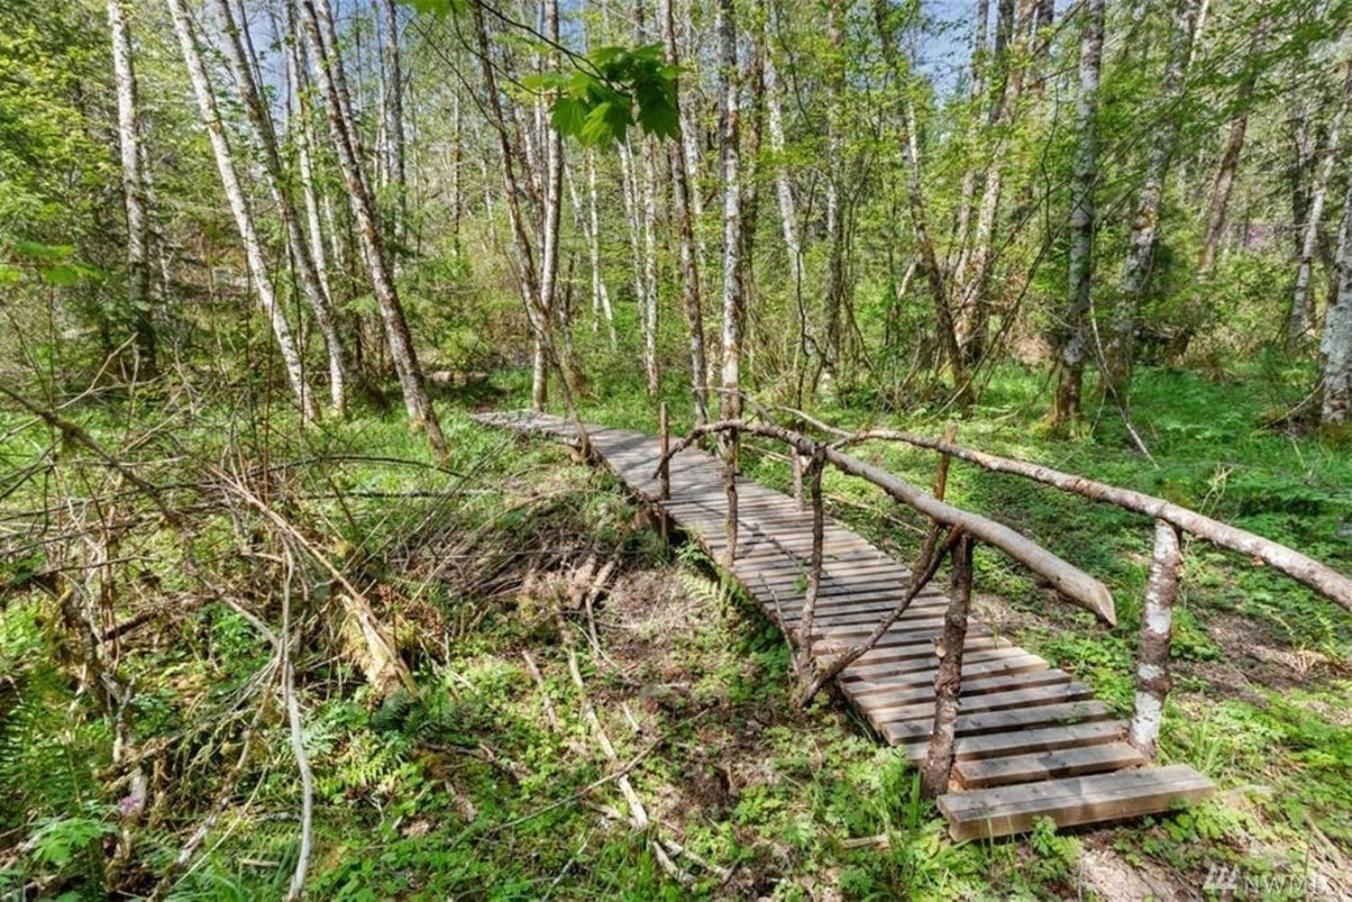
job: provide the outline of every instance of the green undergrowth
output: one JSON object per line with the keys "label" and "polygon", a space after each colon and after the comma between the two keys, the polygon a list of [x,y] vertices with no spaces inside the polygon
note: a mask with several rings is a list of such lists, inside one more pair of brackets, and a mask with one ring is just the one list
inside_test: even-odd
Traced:
{"label": "green undergrowth", "polygon": [[[1191,764],[1218,782],[1219,799],[1179,817],[1089,835],[1129,861],[1163,867],[1194,892],[1213,863],[1234,867],[1265,895],[1299,894],[1332,874],[1349,879],[1341,865],[1352,845],[1352,785],[1348,779],[1352,732],[1352,614],[1270,567],[1188,536],[1172,648],[1176,689],[1166,710],[1161,759]],[[1045,377],[1010,366],[998,371],[972,410],[895,412],[824,403],[812,413],[843,427],[901,428],[936,436],[951,417],[958,422],[959,442],[1156,495],[1294,547],[1344,573],[1352,572],[1352,455],[1346,445],[1283,428],[1283,417],[1304,399],[1309,374],[1265,356],[1244,365],[1238,376],[1147,368],[1138,374],[1131,396],[1132,420],[1154,460],[1136,450],[1113,404],[1090,400],[1085,421],[1068,435],[1051,433],[1042,418],[1050,399]],[[1014,639],[1090,683],[1098,697],[1129,717],[1133,697],[1132,664],[1150,556],[1153,527],[1147,517],[955,461],[949,476],[948,501],[1005,522],[1104,581],[1115,597],[1120,625],[1106,629],[1087,612],[1058,601],[1015,563],[988,549],[977,556],[977,592],[1000,600]],[[824,482],[834,513],[877,543],[905,555],[913,553],[923,522],[859,481],[830,472]],[[855,452],[928,489],[936,459],[931,452],[874,442]],[[603,398],[585,412],[593,421],[657,431],[653,404],[637,404],[627,392],[613,403]],[[786,491],[790,484],[788,466],[751,441],[742,463],[745,474]],[[679,385],[666,386],[676,432],[689,427],[688,404]]]}
{"label": "green undergrowth", "polygon": [[[1166,710],[1161,759],[1192,764],[1219,784],[1217,800],[1171,816],[1059,835],[1049,824],[1014,840],[952,844],[908,764],[833,697],[798,712],[790,703],[789,655],[779,632],[689,547],[670,551],[606,472],[576,465],[561,447],[476,426],[471,409],[510,406],[526,389],[521,373],[502,373],[470,394],[441,400],[453,457],[439,470],[397,414],[372,411],[297,437],[283,422],[263,429],[276,460],[328,460],[289,513],[389,597],[399,641],[417,686],[380,702],[354,665],[315,646],[298,659],[305,748],[315,775],[315,847],[306,889],[314,898],[817,898],[1090,897],[1113,890],[1102,861],[1194,894],[1215,866],[1235,867],[1253,896],[1299,896],[1314,880],[1343,878],[1336,862],[1352,853],[1350,615],[1266,567],[1189,541],[1174,644],[1176,689]],[[282,708],[256,694],[254,677],[270,653],[239,615],[211,602],[176,616],[170,642],[128,641],[124,672],[136,676],[136,743],[167,746],[161,780],[180,783],[139,830],[133,886],[148,892],[218,797],[226,802],[202,849],[172,888],[175,898],[255,898],[283,895],[299,850],[299,786]],[[1133,412],[1157,465],[1130,449],[1112,408],[1074,437],[1051,436],[1041,425],[1040,380],[1003,370],[960,424],[961,441],[1164,496],[1301,549],[1345,572],[1351,570],[1352,454],[1263,426],[1290,397],[1251,379],[1228,383],[1156,370],[1140,375]],[[49,894],[99,895],[121,792],[106,781],[113,735],[72,671],[69,641],[45,594],[11,591],[0,609],[0,829],[0,894],[39,885]],[[1121,623],[1112,630],[1055,599],[992,549],[978,554],[977,587],[1014,638],[1082,678],[1123,714],[1130,713],[1132,660],[1150,548],[1146,519],[957,462],[950,477],[949,500],[1006,522],[1101,578],[1116,596]],[[833,514],[906,557],[923,524],[857,481],[828,475]],[[655,431],[655,408],[638,386],[593,384],[589,420]],[[594,612],[599,650],[587,638],[587,616],[568,595],[567,578],[588,560],[616,562],[613,582]],[[591,703],[654,826],[636,832],[585,713]],[[826,406],[817,412],[838,423],[899,426],[937,435],[944,412],[903,416]],[[218,451],[242,418],[225,407],[205,410],[188,436],[198,452]],[[934,458],[901,448],[868,445],[858,451],[927,486]],[[125,425],[126,400],[79,409],[82,424],[111,445]],[[748,448],[745,472],[773,486],[788,487],[787,467]],[[241,772],[231,775],[243,726],[257,709],[263,726]],[[574,686],[553,611],[561,605],[587,694]],[[38,550],[2,574],[14,586],[47,563]],[[673,878],[653,850],[663,840],[685,846]],[[2,450],[16,459],[42,436],[19,430]],[[675,420],[686,416],[679,385],[664,386]],[[174,472],[151,459],[148,476],[167,484]],[[322,496],[324,488],[345,494],[346,513]],[[186,588],[183,575],[163,572],[162,585]],[[148,534],[146,547],[170,548],[165,535]],[[522,653],[539,665],[543,694]]]}

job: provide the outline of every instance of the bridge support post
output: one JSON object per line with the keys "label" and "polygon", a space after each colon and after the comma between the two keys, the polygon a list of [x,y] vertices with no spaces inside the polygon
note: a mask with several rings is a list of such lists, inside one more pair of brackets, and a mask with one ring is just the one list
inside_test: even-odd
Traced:
{"label": "bridge support post", "polygon": [[824,560],[824,506],[822,490],[822,481],[825,464],[824,455],[819,447],[810,460],[807,473],[811,493],[812,509],[812,543],[810,569],[799,627],[801,652],[796,668],[805,687],[810,684],[814,669],[813,656],[816,605],[818,600]]}
{"label": "bridge support post", "polygon": [[954,755],[955,732],[961,688],[961,671],[970,605],[973,541],[969,535],[963,534],[953,546],[951,557],[950,602],[945,615],[944,631],[936,651],[940,663],[935,678],[935,713],[928,752],[922,773],[922,788],[929,797],[934,798],[947,792]]}
{"label": "bridge support post", "polygon": [[[671,497],[670,468],[669,464],[670,440],[668,410],[665,401],[660,404],[659,413],[661,462],[659,472],[659,502],[668,502]],[[665,543],[669,538],[669,526],[667,512],[665,506],[659,504],[659,515],[661,535]]]}
{"label": "bridge support post", "polygon": [[[939,538],[943,525],[932,520],[927,531],[914,570],[924,570],[931,556],[935,551],[935,545]],[[948,454],[941,452],[933,483],[932,496],[939,501],[944,501],[951,458]],[[944,440],[950,444],[956,439],[957,427],[956,422],[950,421],[945,425]]]}
{"label": "bridge support post", "polygon": [[724,464],[723,477],[726,499],[725,539],[726,545],[723,557],[723,565],[730,570],[735,561],[738,538],[739,512],[736,481],[737,463],[739,454],[740,436],[735,428],[723,433],[721,437],[721,450]]}
{"label": "bridge support post", "polygon": [[1130,728],[1130,742],[1148,761],[1155,759],[1164,703],[1171,686],[1169,671],[1169,654],[1172,626],[1172,609],[1178,593],[1180,563],[1179,532],[1174,525],[1158,519],[1155,525],[1155,542],[1140,631],[1137,658],[1135,709]]}

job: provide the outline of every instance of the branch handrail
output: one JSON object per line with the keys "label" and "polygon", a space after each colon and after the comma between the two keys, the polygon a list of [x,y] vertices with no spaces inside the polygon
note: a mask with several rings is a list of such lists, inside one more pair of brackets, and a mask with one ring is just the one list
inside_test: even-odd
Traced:
{"label": "branch handrail", "polygon": [[845,453],[835,446],[777,425],[742,419],[728,419],[695,426],[686,437],[673,444],[659,465],[689,447],[704,435],[727,432],[742,433],[778,440],[807,457],[820,453],[825,461],[844,473],[860,478],[876,486],[894,498],[945,525],[959,528],[981,541],[998,549],[1034,573],[1044,578],[1067,598],[1090,610],[1110,625],[1116,625],[1116,612],[1111,594],[1100,580],[1038,545],[1008,526],[942,502],[894,475]]}
{"label": "branch handrail", "polygon": [[830,447],[838,449],[870,440],[897,441],[961,459],[993,472],[1008,473],[1048,485],[1065,492],[1112,504],[1160,520],[1222,548],[1255,557],[1352,611],[1352,580],[1329,567],[1292,548],[1154,496],[1100,482],[1030,462],[981,452],[938,439],[895,430],[870,430],[852,433],[818,422],[814,424],[839,437]]}

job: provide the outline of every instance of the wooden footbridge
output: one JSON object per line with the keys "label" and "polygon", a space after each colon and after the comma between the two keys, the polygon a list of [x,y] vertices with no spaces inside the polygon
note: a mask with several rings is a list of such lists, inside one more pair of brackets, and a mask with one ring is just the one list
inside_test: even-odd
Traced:
{"label": "wooden footbridge", "polygon": [[[1081,682],[977,622],[965,630],[956,717],[951,722],[951,783],[937,801],[955,839],[1027,832],[1038,818],[1049,817],[1059,826],[1084,825],[1161,812],[1211,796],[1213,783],[1187,765],[1151,766],[1128,738],[1129,728]],[[949,598],[938,588],[924,588],[874,645],[836,675],[836,687],[888,743],[902,748],[913,761],[925,760],[936,720],[936,685],[942,662],[935,648],[944,634]],[[814,540],[813,512],[793,498],[737,476],[735,548],[729,572],[799,649],[810,580]],[[584,427],[592,454],[607,465],[640,500],[663,513],[668,522],[726,566],[729,500],[722,461],[696,447],[680,448],[668,459],[668,487],[658,477],[665,439],[636,432],[591,425]],[[813,609],[812,655],[826,660],[856,645],[902,602],[911,582],[910,571],[848,529],[827,519],[821,532],[821,567]],[[577,442],[577,431],[568,420],[541,414],[515,412],[480,415],[481,423]]]}

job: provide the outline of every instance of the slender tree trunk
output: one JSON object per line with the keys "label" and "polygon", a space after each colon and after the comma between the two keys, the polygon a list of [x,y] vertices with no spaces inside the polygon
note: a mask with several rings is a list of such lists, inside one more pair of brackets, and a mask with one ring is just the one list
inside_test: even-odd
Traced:
{"label": "slender tree trunk", "polygon": [[648,260],[645,255],[643,202],[639,168],[628,138],[617,143],[617,149],[621,172],[623,202],[630,247],[634,293],[640,321],[644,372],[648,393],[653,393],[659,376],[655,351],[656,337],[649,318],[650,307],[648,294],[649,282],[647,278]]}
{"label": "slender tree trunk", "polygon": [[1219,246],[1227,221],[1227,214],[1234,181],[1245,142],[1250,114],[1250,108],[1260,69],[1254,58],[1265,33],[1264,25],[1260,24],[1255,30],[1245,62],[1245,71],[1237,90],[1235,101],[1237,112],[1231,121],[1229,133],[1213,184],[1208,203],[1204,241],[1198,259],[1198,271],[1203,274],[1209,273],[1214,265]]}
{"label": "slender tree trunk", "polygon": [[[739,81],[734,0],[717,0],[718,80],[720,99],[719,145],[723,180],[723,209],[722,340],[720,418],[739,419],[741,412],[741,356],[743,305],[741,271],[742,241]],[[729,432],[719,432],[719,443],[725,469],[725,479],[732,479],[738,468],[739,437]],[[728,516],[730,527],[728,561],[735,553],[737,513],[734,487],[730,483]]]}
{"label": "slender tree trunk", "polygon": [[153,374],[157,368],[157,338],[151,314],[151,278],[149,258],[150,228],[148,206],[148,189],[144,179],[144,155],[139,132],[137,86],[131,37],[122,0],[107,0],[107,7],[116,91],[118,130],[124,208],[127,222],[127,244],[126,255],[129,279],[129,298],[135,349],[140,359],[139,368],[146,374]]}
{"label": "slender tree trunk", "polygon": [[393,221],[390,233],[395,247],[405,244],[408,212],[407,201],[405,133],[402,65],[397,0],[379,0],[386,34],[386,75],[385,106],[386,118],[384,124],[388,156],[387,171],[395,196]]}
{"label": "slender tree trunk", "polygon": [[1172,525],[1161,520],[1155,524],[1155,543],[1143,613],[1139,641],[1136,679],[1135,710],[1130,729],[1130,742],[1149,760],[1155,757],[1164,703],[1171,686],[1168,665],[1172,623],[1172,608],[1177,596],[1180,564],[1179,531]]}
{"label": "slender tree trunk", "polygon": [[[1004,163],[998,153],[992,155],[986,168],[984,184],[969,248],[954,276],[953,286],[957,339],[965,367],[978,364],[985,353],[986,333],[990,317],[988,290],[992,265],[992,255],[1003,188]],[[992,124],[998,135],[1010,128],[1017,112],[1029,62],[1022,57],[1029,43],[1029,27],[1036,9],[1035,0],[1019,0],[1012,25],[1013,33],[1007,37],[1011,49],[1004,72],[1003,90],[998,93]]]}
{"label": "slender tree trunk", "polygon": [[844,219],[841,207],[841,183],[844,177],[843,142],[841,119],[845,77],[843,0],[830,0],[827,7],[827,39],[830,57],[827,67],[827,153],[831,164],[826,179],[826,212],[827,266],[825,287],[825,343],[822,356],[822,376],[829,386],[835,380],[840,363],[845,280],[844,267],[845,238]]}
{"label": "slender tree trunk", "polygon": [[798,228],[798,217],[793,189],[785,159],[786,140],[780,95],[782,91],[773,51],[767,39],[765,66],[765,94],[770,147],[775,159],[775,187],[788,266],[788,283],[796,305],[798,322],[798,352],[801,356],[800,365],[811,368],[816,349],[811,320],[807,314],[803,290],[803,253]]}
{"label": "slender tree trunk", "polygon": [[936,650],[939,660],[934,683],[935,711],[930,742],[922,774],[923,790],[928,797],[935,798],[947,792],[954,755],[954,744],[961,689],[961,673],[968,622],[972,584],[972,564],[973,542],[970,536],[962,535],[953,546],[951,559],[950,602],[945,614],[943,635]]}
{"label": "slender tree trunk", "polygon": [[[305,207],[310,252],[322,291],[332,308],[336,308],[325,245],[322,207],[317,188],[314,163],[314,155],[317,142],[312,130],[313,115],[308,78],[308,62],[305,55],[303,42],[293,40],[288,57],[288,76],[292,93],[296,99],[296,112],[291,124],[297,152],[298,171]],[[288,25],[293,33],[297,33],[292,9],[288,5]]]}
{"label": "slender tree trunk", "polygon": [[527,225],[520,208],[521,186],[516,175],[516,159],[498,88],[491,41],[482,8],[474,3],[471,10],[479,61],[484,84],[490,125],[497,137],[503,190],[517,258],[517,273],[520,291],[535,339],[543,350],[545,359],[554,365],[559,376],[559,389],[585,452],[588,446],[587,434],[574,402],[575,384],[579,382],[573,362],[570,343],[555,341],[553,316],[540,306],[542,280],[538,275]]}
{"label": "slender tree trunk", "polygon": [[1315,325],[1315,314],[1312,284],[1314,258],[1318,250],[1319,233],[1329,184],[1337,161],[1340,157],[1340,132],[1349,107],[1352,103],[1352,64],[1348,64],[1338,108],[1330,125],[1322,160],[1316,168],[1302,234],[1295,285],[1287,322],[1287,344],[1292,348],[1309,336]]}
{"label": "slender tree trunk", "polygon": [[[988,24],[990,0],[978,0],[974,8],[974,31],[971,70],[971,90],[969,100],[969,117],[966,143],[969,150],[974,152],[978,145],[983,119],[982,110],[984,99],[986,57],[988,53]],[[955,272],[964,265],[963,258],[969,237],[971,214],[978,169],[972,164],[965,169],[961,183],[954,242],[960,253]]]}
{"label": "slender tree trunk", "polygon": [[617,349],[617,340],[613,310],[608,290],[601,269],[600,240],[600,226],[595,155],[589,151],[586,156],[586,170],[588,191],[587,214],[589,225],[589,255],[592,267],[592,284],[594,303],[598,304],[605,321],[612,350]]}
{"label": "slender tree trunk", "polygon": [[262,152],[263,168],[269,191],[282,221],[290,255],[296,267],[302,290],[323,336],[328,358],[332,410],[341,417],[346,411],[347,360],[340,338],[337,313],[333,308],[303,232],[283,166],[271,116],[262,99],[242,36],[242,29],[247,29],[247,23],[236,22],[228,0],[215,0],[216,12],[224,28],[226,54],[256,140]]}
{"label": "slender tree trunk", "polygon": [[423,378],[384,244],[378,212],[361,165],[360,140],[352,124],[351,106],[341,59],[334,38],[327,0],[297,0],[309,52],[318,74],[336,154],[348,191],[350,208],[358,226],[358,233],[395,370],[399,380],[411,428],[415,430],[425,429],[432,448],[439,455],[446,455],[448,448]]}
{"label": "slender tree trunk", "polygon": [[303,416],[310,421],[318,416],[305,381],[302,361],[289,325],[277,300],[252,212],[236,171],[232,153],[217,107],[211,83],[202,60],[199,42],[183,0],[167,0],[179,43],[211,144],[224,190],[243,243],[250,274],[260,306],[270,322],[292,389],[296,396]]}
{"label": "slender tree trunk", "polygon": [[[756,343],[751,332],[757,322],[745,312],[756,306],[755,243],[760,205],[760,158],[763,144],[765,109],[764,62],[767,52],[764,30],[757,28],[746,70],[743,74],[748,103],[743,109],[742,121],[743,147],[741,152],[742,170],[740,177],[742,189],[741,212],[741,234],[742,240],[740,277],[743,314],[743,345],[746,350],[748,364],[754,364]],[[753,21],[766,18],[766,0],[758,0],[751,11]]]}
{"label": "slender tree trunk", "polygon": [[1112,334],[1106,351],[1108,371],[1105,375],[1120,399],[1124,398],[1129,387],[1134,363],[1135,330],[1140,302],[1148,283],[1158,233],[1164,183],[1177,140],[1181,117],[1174,108],[1184,92],[1197,0],[1173,0],[1169,46],[1160,92],[1160,115],[1152,128],[1145,179],[1136,201],[1129,246],[1119,288],[1119,298],[1113,314]]}
{"label": "slender tree trunk", "polygon": [[1081,44],[1075,117],[1078,136],[1071,193],[1068,305],[1058,342],[1058,382],[1052,415],[1052,424],[1058,428],[1079,415],[1084,364],[1088,351],[1087,319],[1091,306],[1095,217],[1093,197],[1098,168],[1095,118],[1104,38],[1105,0],[1087,0],[1080,13],[1084,18]]}
{"label": "slender tree trunk", "polygon": [[[641,176],[639,183],[642,206],[642,225],[644,252],[643,263],[643,286],[644,356],[647,393],[654,397],[660,389],[660,359],[658,353],[659,314],[660,310],[658,291],[658,265],[656,239],[656,150],[653,138],[645,136],[639,140],[642,159]],[[635,176],[641,171],[635,160]]]}
{"label": "slender tree trunk", "polygon": [[907,200],[923,269],[935,309],[936,331],[955,386],[955,401],[964,406],[970,399],[969,383],[950,306],[950,289],[934,244],[922,187],[922,172],[918,138],[918,124],[908,88],[902,81],[902,70],[896,55],[895,38],[890,21],[890,7],[882,0],[875,0],[873,9],[885,63],[900,95],[896,117],[901,131],[899,138],[907,164]]}
{"label": "slender tree trunk", "polygon": [[[686,314],[691,372],[691,385],[695,422],[699,424],[708,421],[707,367],[702,308],[698,252],[695,240],[690,184],[683,135],[681,140],[669,141],[667,146],[679,240],[683,306]],[[672,0],[661,0],[659,14],[664,35],[667,65],[680,67]],[[685,120],[678,106],[678,119],[684,126]],[[675,93],[679,104],[680,90],[678,81]]]}
{"label": "slender tree trunk", "polygon": [[1321,421],[1325,427],[1336,427],[1343,431],[1352,421],[1352,181],[1349,182],[1345,197],[1338,251],[1338,267],[1334,277],[1336,293],[1325,314],[1320,351],[1322,403],[1321,408]]}
{"label": "slender tree trunk", "polygon": [[[563,152],[561,134],[551,125],[546,125],[544,134],[545,172],[543,220],[540,240],[541,260],[539,307],[540,314],[550,323],[544,327],[549,329],[556,314],[560,214],[562,193]],[[545,338],[542,333],[537,339],[536,359],[537,363],[532,395],[533,406],[538,410],[543,409],[547,382]],[[545,28],[547,37],[557,43],[559,36],[558,0],[545,0]],[[557,69],[557,58],[552,53],[548,64],[551,70]]]}

